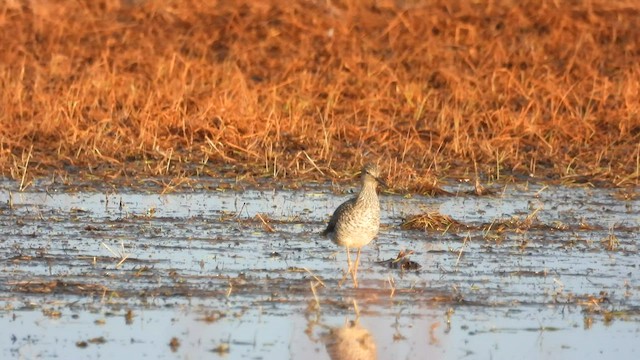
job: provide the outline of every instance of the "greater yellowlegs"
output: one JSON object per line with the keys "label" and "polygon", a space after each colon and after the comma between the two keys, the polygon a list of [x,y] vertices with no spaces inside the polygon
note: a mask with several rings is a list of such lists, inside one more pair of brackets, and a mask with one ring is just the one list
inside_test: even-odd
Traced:
{"label": "greater yellowlegs", "polygon": [[[330,237],[335,244],[346,247],[348,270],[352,277],[355,287],[358,287],[357,278],[357,270],[362,246],[366,245],[372,241],[379,231],[380,217],[380,209],[379,200],[376,192],[377,182],[383,183],[379,178],[379,170],[376,164],[367,164],[362,169],[361,176],[362,188],[357,196],[342,203],[334,212],[329,222],[327,227],[322,234]],[[357,255],[354,268],[352,268],[350,256],[350,248],[357,248]]]}

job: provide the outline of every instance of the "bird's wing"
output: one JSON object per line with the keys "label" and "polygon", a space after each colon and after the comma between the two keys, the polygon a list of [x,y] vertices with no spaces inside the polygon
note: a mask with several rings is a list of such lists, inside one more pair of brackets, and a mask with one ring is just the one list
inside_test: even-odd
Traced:
{"label": "bird's wing", "polygon": [[326,228],[321,234],[325,236],[334,231],[337,222],[340,215],[352,208],[356,201],[356,198],[352,198],[342,203],[342,204],[336,209],[332,215]]}

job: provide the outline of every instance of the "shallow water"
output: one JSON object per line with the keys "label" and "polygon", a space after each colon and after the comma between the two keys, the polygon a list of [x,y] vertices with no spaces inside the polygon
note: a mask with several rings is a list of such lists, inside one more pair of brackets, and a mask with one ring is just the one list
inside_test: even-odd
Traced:
{"label": "shallow water", "polygon": [[[157,195],[157,189],[71,192],[67,189],[37,188],[17,193],[14,183],[0,183],[0,342],[2,358],[109,358],[120,357],[188,359],[222,356],[229,359],[256,358],[326,358],[342,341],[354,348],[366,344],[365,355],[377,354],[378,358],[546,358],[579,359],[596,356],[637,358],[640,351],[640,283],[637,234],[640,227],[640,199],[624,200],[617,189],[571,188],[525,184],[505,186],[496,195],[480,197],[462,194],[463,188],[449,187],[458,196],[424,197],[381,196],[383,229],[375,242],[363,249],[359,277],[360,288],[355,290],[349,280],[340,285],[346,263],[344,251],[318,235],[333,209],[350,195],[336,195],[328,188],[319,187],[300,190],[194,191]],[[434,209],[470,226],[463,230],[440,232],[399,229],[403,218]],[[377,263],[395,257],[400,250],[414,250],[411,259],[422,266],[420,270],[403,272]],[[498,224],[523,219],[535,213],[532,227],[497,230]],[[351,334],[356,340],[339,338]],[[172,337],[179,346],[170,347]],[[258,213],[274,231],[264,225]]]}

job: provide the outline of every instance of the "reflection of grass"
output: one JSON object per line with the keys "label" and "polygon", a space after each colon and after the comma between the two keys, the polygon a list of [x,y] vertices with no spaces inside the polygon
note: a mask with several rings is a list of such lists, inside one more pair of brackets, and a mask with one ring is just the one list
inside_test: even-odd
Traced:
{"label": "reflection of grass", "polygon": [[618,249],[620,242],[618,238],[612,233],[611,232],[608,236],[601,241],[606,250],[610,251],[614,251]]}
{"label": "reflection of grass", "polygon": [[546,8],[534,2],[498,2],[489,6],[480,1],[421,2],[420,6],[409,6],[403,1],[374,6],[364,2],[263,1],[212,3],[110,2],[108,7],[89,0],[55,3],[50,1],[0,2],[3,50],[0,54],[0,167],[26,187],[30,177],[63,168],[73,173],[110,177],[165,176],[181,179],[196,175],[237,177],[342,178],[366,157],[380,158],[394,187],[438,192],[437,179],[449,174],[466,176],[477,163],[478,172],[491,179],[520,175],[549,176],[572,184],[607,180],[618,185],[637,184],[640,174],[640,150],[637,94],[640,72],[634,67],[640,33],[635,20],[640,4],[629,2],[557,2]]}
{"label": "reflection of grass", "polygon": [[230,349],[230,347],[229,343],[225,342],[223,342],[221,343],[211,350],[212,352],[217,353],[218,356],[223,356],[229,353]]}
{"label": "reflection of grass", "polygon": [[131,254],[126,253],[123,241],[121,241],[121,247],[119,251],[114,251],[110,246],[103,242],[100,243],[115,257],[120,259],[120,261],[116,264],[115,268],[117,269],[118,268],[129,258]]}
{"label": "reflection of grass", "polygon": [[605,325],[609,325],[616,319],[629,320],[633,321],[640,316],[640,310],[632,307],[625,309],[613,309],[616,308],[609,297],[609,294],[605,291],[600,291],[600,293],[596,295],[588,295],[581,299],[577,299],[577,304],[581,306],[585,314],[584,321],[584,328],[588,329],[592,327],[594,320],[593,314],[598,314],[602,316],[602,320]]}
{"label": "reflection of grass", "polygon": [[263,228],[265,232],[271,233],[275,231],[271,225],[268,223],[272,221],[271,220],[266,214],[256,214],[256,218],[257,218],[261,221]]}

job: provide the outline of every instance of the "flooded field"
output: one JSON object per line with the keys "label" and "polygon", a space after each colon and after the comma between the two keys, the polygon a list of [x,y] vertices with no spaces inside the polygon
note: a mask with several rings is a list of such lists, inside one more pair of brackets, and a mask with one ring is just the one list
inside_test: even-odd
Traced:
{"label": "flooded field", "polygon": [[[429,358],[450,359],[482,358],[577,359],[600,357],[627,359],[640,357],[640,259],[639,254],[640,198],[634,190],[574,188],[528,184],[508,185],[487,196],[469,195],[461,185],[448,186],[451,196],[428,197],[381,194],[383,228],[375,241],[363,249],[357,290],[350,281],[341,282],[346,266],[345,251],[319,235],[333,209],[349,196],[321,186],[295,190],[231,190],[217,183],[204,184],[199,188],[161,195],[159,189],[113,190],[86,186],[79,189],[39,185],[20,193],[13,182],[0,183],[0,358],[106,358],[191,359],[223,357],[227,359]],[[407,230],[400,227],[405,219],[429,211],[448,216],[460,224],[443,230]],[[413,251],[409,258],[420,267],[403,270],[390,261],[402,251]]]}

